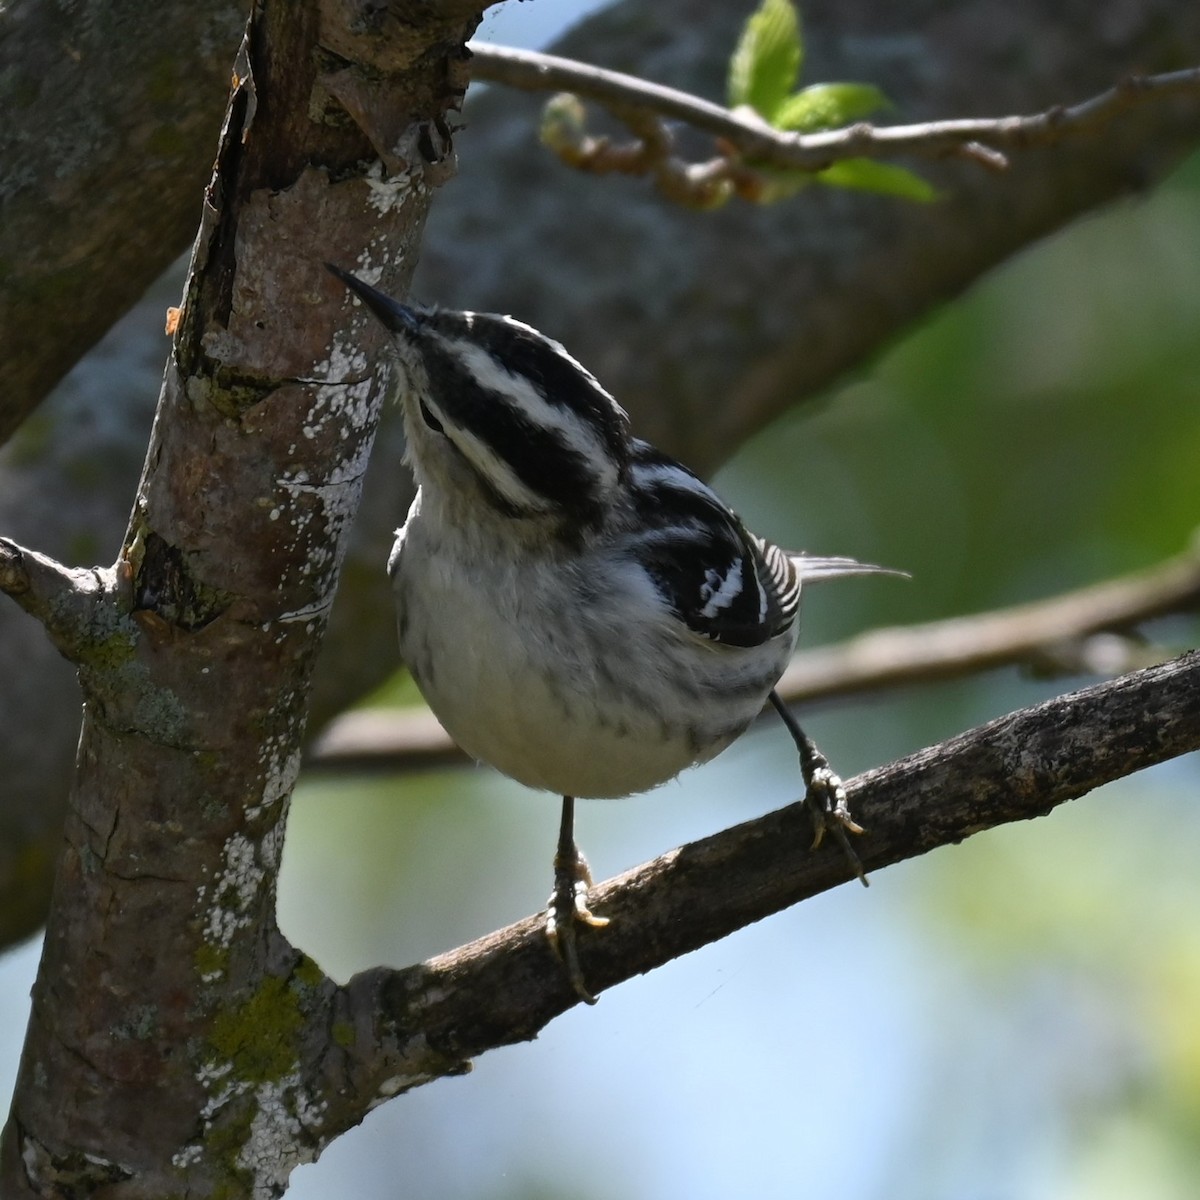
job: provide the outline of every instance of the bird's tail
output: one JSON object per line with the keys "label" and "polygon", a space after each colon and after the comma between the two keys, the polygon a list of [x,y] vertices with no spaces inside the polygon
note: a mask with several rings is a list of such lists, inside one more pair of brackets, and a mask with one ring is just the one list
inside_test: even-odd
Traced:
{"label": "bird's tail", "polygon": [[813,555],[806,552],[789,552],[789,556],[799,572],[802,583],[813,582],[842,577],[873,574],[882,574],[905,578],[911,578],[908,572],[874,564],[861,562],[850,557]]}

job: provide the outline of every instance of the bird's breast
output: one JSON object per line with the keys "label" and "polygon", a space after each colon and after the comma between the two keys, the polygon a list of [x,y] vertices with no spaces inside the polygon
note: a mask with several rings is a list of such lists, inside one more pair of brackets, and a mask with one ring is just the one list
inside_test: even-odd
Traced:
{"label": "bird's breast", "polygon": [[573,579],[552,563],[482,562],[437,546],[411,518],[391,561],[401,652],[431,709],[464,752],[530,787],[581,797],[616,797],[649,790],[724,749],[758,714],[790,655],[791,636],[749,650],[702,643],[656,605],[643,605],[600,588],[586,575]]}

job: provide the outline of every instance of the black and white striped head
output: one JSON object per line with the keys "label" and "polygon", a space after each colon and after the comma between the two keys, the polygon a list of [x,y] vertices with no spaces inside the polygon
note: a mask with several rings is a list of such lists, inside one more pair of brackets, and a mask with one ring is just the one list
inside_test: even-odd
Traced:
{"label": "black and white striped head", "polygon": [[331,269],[389,330],[406,379],[402,391],[411,462],[423,488],[473,493],[495,512],[510,518],[558,519],[575,526],[597,524],[618,491],[629,466],[630,444],[628,417],[616,402],[561,345],[511,317],[493,314],[417,308],[398,302],[332,265]]}

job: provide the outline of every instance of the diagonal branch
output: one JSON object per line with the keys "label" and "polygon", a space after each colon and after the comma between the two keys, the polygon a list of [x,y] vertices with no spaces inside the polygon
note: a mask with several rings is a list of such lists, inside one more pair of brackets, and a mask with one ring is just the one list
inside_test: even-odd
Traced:
{"label": "diagonal branch", "polygon": [[991,167],[1008,165],[998,146],[1013,149],[1054,143],[1065,136],[1096,129],[1136,105],[1180,94],[1200,97],[1200,67],[1152,75],[1131,75],[1098,95],[1069,106],[1057,106],[1040,113],[993,118],[958,119],[889,127],[862,122],[839,129],[803,134],[775,130],[753,112],[734,111],[691,94],[625,74],[560,57],[479,42],[471,42],[474,77],[529,91],[565,91],[597,101],[624,122],[632,111],[680,121],[729,142],[745,158],[761,164],[816,172],[839,160],[854,157],[878,158],[903,154],[937,157],[964,152]]}
{"label": "diagonal branch", "polygon": [[[873,871],[1004,823],[1039,816],[1110,781],[1200,747],[1200,653],[1192,652],[1170,662],[1018,711],[859,777],[848,784],[851,802],[869,831],[858,843],[864,865]],[[532,1038],[548,1021],[578,1002],[545,941],[541,917],[531,917],[432,960],[401,971],[379,968],[360,974],[328,997],[337,1021],[356,1036],[337,1066],[338,1098],[331,1101],[327,1120],[340,1127],[364,1107],[427,1081],[431,1073],[466,1070],[470,1058],[490,1048]],[[606,989],[849,879],[849,868],[836,846],[809,854],[810,824],[803,806],[798,804],[669,852],[595,888],[592,900],[613,922],[602,932],[584,931],[581,950],[586,977],[597,990]],[[313,1019],[327,1023],[328,1010]]]}
{"label": "diagonal branch", "polygon": [[194,233],[195,211],[211,164],[213,143],[228,92],[230,68],[250,7],[244,0],[213,0],[202,5],[156,0],[110,0],[97,12],[14,0],[0,5],[0,207],[0,442],[4,442],[66,371],[146,289]]}
{"label": "diagonal branch", "polygon": [[[780,682],[779,692],[791,706],[838,696],[860,695],[892,687],[956,678],[1005,665],[1042,662],[1057,663],[1100,633],[1127,630],[1154,617],[1200,609],[1200,553],[1188,551],[1151,568],[1044,600],[985,613],[918,625],[875,630],[836,645],[805,651],[795,658]],[[312,744],[310,768],[402,771],[463,764],[467,761],[428,710],[368,709],[348,712],[330,724]],[[1073,667],[1091,669],[1100,665],[1077,653],[1070,655]]]}

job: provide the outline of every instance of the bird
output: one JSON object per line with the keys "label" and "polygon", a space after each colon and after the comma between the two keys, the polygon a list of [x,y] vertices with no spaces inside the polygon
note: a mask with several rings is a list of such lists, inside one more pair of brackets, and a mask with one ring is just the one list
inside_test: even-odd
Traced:
{"label": "bird", "polygon": [[432,712],[465,753],[527,786],[563,798],[546,933],[578,998],[595,1003],[579,962],[576,927],[608,924],[589,908],[590,869],[574,838],[575,798],[623,797],[647,791],[725,750],[771,703],[796,741],[817,846],[827,828],[833,830],[863,883],[867,880],[845,834],[863,832],[851,817],[841,781],[774,690],[797,644],[801,584],[820,579],[892,571],[849,558],[790,553],[751,532],[712,488],[684,465],[635,435],[625,410],[561,344],[511,316],[405,304],[330,262],[326,266],[385,328],[398,368],[407,453],[418,490],[388,558],[401,655]]}

